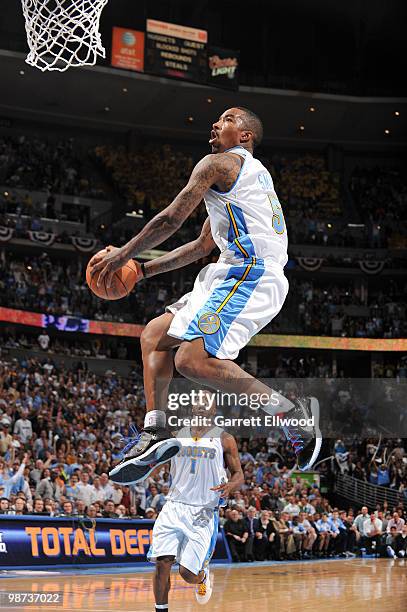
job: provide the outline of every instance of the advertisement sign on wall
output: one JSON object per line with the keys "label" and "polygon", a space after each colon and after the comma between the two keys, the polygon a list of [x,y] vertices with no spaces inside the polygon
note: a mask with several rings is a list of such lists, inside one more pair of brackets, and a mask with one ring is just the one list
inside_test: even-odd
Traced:
{"label": "advertisement sign on wall", "polygon": [[[90,320],[72,316],[61,316],[50,314],[43,314],[9,308],[0,307],[0,322],[4,322],[48,329],[54,329],[65,332],[79,332],[84,333],[139,338],[145,326],[140,324]],[[318,349],[351,350],[366,351],[407,352],[407,338],[384,339],[374,338],[358,338],[319,336],[311,336],[276,334],[259,334],[250,339],[249,346]]]}
{"label": "advertisement sign on wall", "polygon": [[118,27],[113,27],[112,44],[111,65],[115,67],[142,72],[144,69],[144,52],[145,36],[144,32]]}
{"label": "advertisement sign on wall", "polygon": [[238,89],[239,52],[212,46],[208,48],[208,84],[213,86],[236,90]]}

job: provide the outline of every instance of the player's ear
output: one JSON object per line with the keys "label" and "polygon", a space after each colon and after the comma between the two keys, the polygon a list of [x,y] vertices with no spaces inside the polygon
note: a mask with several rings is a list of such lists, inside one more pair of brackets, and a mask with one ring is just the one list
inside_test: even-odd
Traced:
{"label": "player's ear", "polygon": [[240,141],[240,142],[245,143],[249,142],[253,135],[251,131],[248,131],[246,130],[241,132]]}

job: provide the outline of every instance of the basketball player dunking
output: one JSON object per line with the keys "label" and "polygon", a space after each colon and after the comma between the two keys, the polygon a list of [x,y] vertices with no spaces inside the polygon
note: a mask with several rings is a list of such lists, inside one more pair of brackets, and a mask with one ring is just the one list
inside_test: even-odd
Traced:
{"label": "basketball player dunking", "polygon": [[[149,322],[142,334],[141,339],[147,412],[143,431],[132,439],[126,447],[123,459],[109,474],[116,483],[128,483],[142,480],[158,465],[166,462],[180,450],[179,441],[171,437],[166,427],[167,394],[174,367],[186,378],[225,393],[258,394],[273,394],[273,401],[262,408],[270,415],[281,415],[293,422],[293,426],[283,426],[283,432],[295,450],[300,470],[309,469],[315,461],[321,447],[321,435],[319,429],[319,403],[308,398],[287,399],[244,371],[233,361],[248,341],[280,312],[288,291],[288,283],[283,269],[287,261],[287,234],[282,210],[269,172],[253,155],[254,148],[261,142],[263,129],[260,119],[248,109],[235,107],[226,110],[213,125],[209,142],[213,151],[196,165],[187,184],[170,205],[148,222],[142,231],[121,248],[114,248],[107,254],[94,256],[91,261],[92,274],[100,270],[98,284],[105,282],[109,287],[115,271],[143,251],[158,246],[177,231],[203,199],[209,215],[198,238],[157,259],[138,266],[140,279],[185,266],[209,254],[217,246],[221,252],[218,261],[205,267],[197,277],[192,291],[167,308],[167,312]],[[294,423],[314,416],[314,426],[301,427]]]}
{"label": "basketball player dunking", "polygon": [[[209,394],[204,392],[202,399],[192,407],[193,416],[204,417],[209,425],[202,427],[186,427],[176,434],[181,446],[181,451],[171,459],[171,485],[166,502],[154,525],[152,543],[147,558],[156,564],[153,583],[156,606],[156,612],[166,612],[168,608],[168,596],[170,588],[170,571],[174,562],[179,563],[179,573],[186,582],[197,585],[195,595],[199,604],[206,604],[212,593],[213,577],[209,570],[209,563],[216,545],[218,530],[218,511],[221,500],[240,488],[244,480],[236,443],[234,437],[210,423],[216,411],[216,404],[210,400]],[[228,481],[225,466],[229,472]]]}

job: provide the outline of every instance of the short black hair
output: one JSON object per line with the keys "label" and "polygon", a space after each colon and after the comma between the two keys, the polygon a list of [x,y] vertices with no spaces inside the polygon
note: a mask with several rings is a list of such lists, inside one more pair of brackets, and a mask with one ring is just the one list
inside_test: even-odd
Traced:
{"label": "short black hair", "polygon": [[247,108],[238,106],[238,109],[244,112],[245,118],[245,122],[247,129],[253,132],[253,140],[254,146],[260,145],[263,138],[263,126],[262,122],[258,116],[254,112]]}

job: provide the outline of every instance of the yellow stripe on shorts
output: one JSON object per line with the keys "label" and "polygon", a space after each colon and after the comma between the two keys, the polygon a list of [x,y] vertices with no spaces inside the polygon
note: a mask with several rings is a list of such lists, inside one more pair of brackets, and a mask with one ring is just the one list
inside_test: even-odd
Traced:
{"label": "yellow stripe on shorts", "polygon": [[220,312],[231,298],[237,290],[241,284],[245,281],[249,273],[252,268],[256,263],[256,259],[257,258],[253,257],[251,262],[246,268],[241,278],[235,284],[229,293],[220,305],[216,310],[215,313],[220,313]]}

